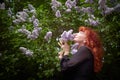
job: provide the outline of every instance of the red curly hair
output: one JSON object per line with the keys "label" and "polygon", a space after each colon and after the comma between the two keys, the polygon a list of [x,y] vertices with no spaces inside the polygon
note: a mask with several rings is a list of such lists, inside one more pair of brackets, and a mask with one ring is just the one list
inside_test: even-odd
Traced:
{"label": "red curly hair", "polygon": [[86,36],[86,41],[85,45],[90,48],[93,54],[94,58],[94,72],[99,72],[101,70],[102,66],[102,61],[103,53],[103,49],[102,44],[98,35],[96,31],[95,31],[90,28],[84,26],[80,26],[79,29],[79,31],[81,31],[85,32]]}

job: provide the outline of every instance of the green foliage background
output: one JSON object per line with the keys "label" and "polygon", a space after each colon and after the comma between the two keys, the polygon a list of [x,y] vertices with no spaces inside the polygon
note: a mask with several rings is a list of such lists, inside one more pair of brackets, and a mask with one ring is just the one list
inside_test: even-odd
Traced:
{"label": "green foliage background", "polygon": [[[97,26],[89,26],[91,25],[85,23],[84,21],[88,18],[87,14],[80,13],[76,13],[75,9],[70,13],[63,13],[61,18],[56,18],[50,6],[51,0],[20,0],[20,2],[17,1],[19,0],[14,0],[11,2],[7,1],[5,1],[6,5],[6,10],[0,10],[0,80],[49,80],[53,80],[54,77],[59,75],[60,68],[59,63],[58,54],[58,50],[57,48],[59,47],[57,43],[56,38],[65,30],[73,29],[75,33],[76,32],[78,31],[79,26],[83,25],[88,26],[98,31],[101,37],[105,51],[104,60],[104,65],[102,71],[96,76],[101,80],[118,80],[119,78],[120,68],[120,41],[119,43],[120,37],[120,12],[114,12],[111,14],[106,16],[102,16],[100,13],[102,12],[98,10],[98,4],[97,0],[95,0],[95,4],[86,4],[82,2],[85,0],[78,0],[78,4],[77,5],[82,7],[91,6],[95,10],[95,14],[94,15],[99,19],[101,24]],[[34,40],[30,40],[26,38],[27,37],[15,31],[20,28],[22,24],[19,25],[14,25],[11,18],[7,16],[7,10],[10,6],[11,7],[13,8],[13,12],[15,13],[19,11],[22,11],[22,9],[27,7],[29,5],[27,4],[31,4],[36,8],[37,14],[37,18],[39,19],[40,23],[40,27],[42,27],[42,30],[38,39]],[[19,49],[22,45],[23,46],[33,51],[34,53],[33,57],[23,55]],[[49,30],[53,32],[53,34],[52,39],[48,42],[45,41],[44,38],[45,35]],[[115,2],[114,4],[110,3],[110,0],[108,0],[107,4],[111,7],[115,6],[119,1]],[[28,23],[22,23],[26,25],[29,30],[33,29],[32,25]],[[9,30],[9,28],[12,24],[15,27],[11,30]],[[63,3],[67,0],[58,0]],[[64,6],[60,9],[64,8]]]}

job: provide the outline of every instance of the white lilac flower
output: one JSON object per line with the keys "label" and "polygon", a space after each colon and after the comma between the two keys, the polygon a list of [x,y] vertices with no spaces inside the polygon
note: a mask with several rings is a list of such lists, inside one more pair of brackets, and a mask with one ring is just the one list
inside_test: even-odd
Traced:
{"label": "white lilac flower", "polygon": [[92,4],[93,2],[93,0],[85,0],[85,3],[88,3]]}
{"label": "white lilac flower", "polygon": [[74,37],[73,33],[72,35],[73,30],[71,29],[72,30],[67,31],[69,32],[65,31],[61,34],[61,36],[59,40],[61,40],[68,41],[68,40],[72,41]]}
{"label": "white lilac flower", "polygon": [[5,3],[0,3],[0,9],[6,10],[5,9]]}
{"label": "white lilac flower", "polygon": [[48,32],[47,32],[44,38],[47,42],[50,38],[51,40],[52,34],[52,32],[50,31]]}
{"label": "white lilac flower", "polygon": [[57,18],[62,16],[61,15],[61,14],[59,10],[57,10],[55,15]]}
{"label": "white lilac flower", "polygon": [[39,25],[39,20],[37,19],[36,18],[33,22],[34,27],[38,27]]}
{"label": "white lilac flower", "polygon": [[9,8],[8,11],[8,16],[11,17],[13,13],[12,12],[11,8]]}

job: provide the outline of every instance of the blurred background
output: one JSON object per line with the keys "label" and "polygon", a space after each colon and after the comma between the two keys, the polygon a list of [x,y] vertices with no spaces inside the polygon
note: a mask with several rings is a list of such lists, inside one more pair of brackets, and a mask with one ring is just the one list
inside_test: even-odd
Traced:
{"label": "blurred background", "polygon": [[60,76],[60,68],[58,56],[58,52],[60,49],[57,43],[60,36],[63,32],[72,29],[75,31],[73,32],[78,32],[78,28],[82,25],[90,27],[97,31],[100,35],[103,45],[105,52],[103,60],[103,67],[101,72],[96,75],[99,80],[119,80],[120,68],[120,13],[120,1],[118,0],[0,0],[0,80],[59,80]]}

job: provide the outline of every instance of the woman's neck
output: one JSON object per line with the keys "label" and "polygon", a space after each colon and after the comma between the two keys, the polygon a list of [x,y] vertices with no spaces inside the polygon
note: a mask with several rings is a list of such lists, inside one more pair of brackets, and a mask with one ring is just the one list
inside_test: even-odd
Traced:
{"label": "woman's neck", "polygon": [[85,44],[84,43],[79,43],[79,45],[78,50],[81,46],[85,46]]}

